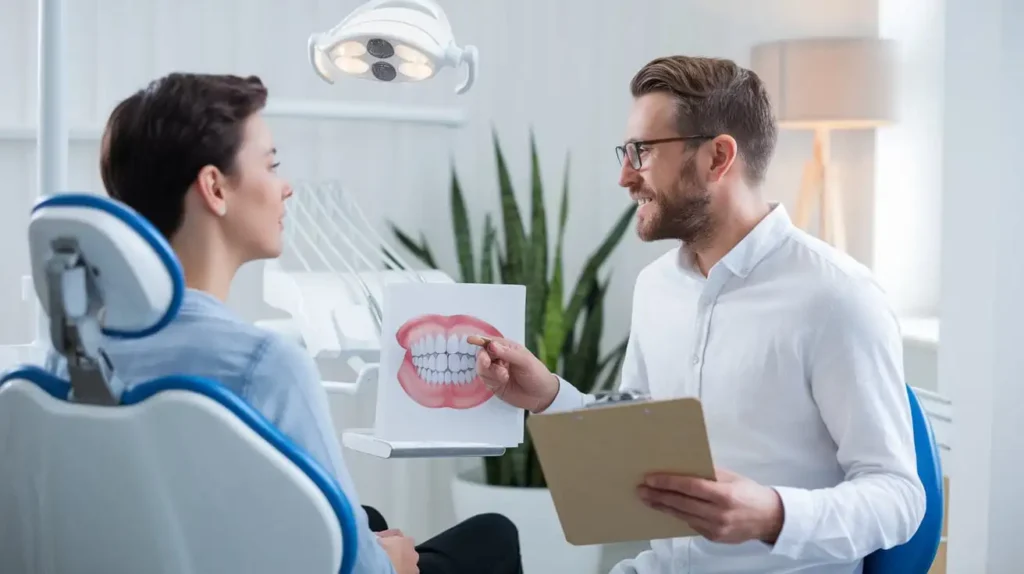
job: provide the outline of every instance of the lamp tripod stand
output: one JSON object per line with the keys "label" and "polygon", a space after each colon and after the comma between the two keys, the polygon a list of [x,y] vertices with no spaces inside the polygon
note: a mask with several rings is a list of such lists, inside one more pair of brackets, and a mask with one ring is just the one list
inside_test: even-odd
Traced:
{"label": "lamp tripod stand", "polygon": [[817,203],[818,211],[818,231],[817,236],[842,251],[846,251],[846,232],[839,186],[829,164],[830,152],[830,132],[828,128],[820,127],[815,129],[813,152],[811,159],[805,165],[796,206],[795,223],[804,230],[809,230],[812,211]]}

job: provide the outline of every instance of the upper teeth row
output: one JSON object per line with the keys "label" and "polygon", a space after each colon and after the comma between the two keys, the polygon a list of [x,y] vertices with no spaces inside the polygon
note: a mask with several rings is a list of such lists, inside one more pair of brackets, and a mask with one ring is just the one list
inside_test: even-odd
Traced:
{"label": "upper teeth row", "polygon": [[446,338],[442,333],[437,335],[427,335],[420,341],[413,343],[412,348],[412,355],[417,356],[430,354],[443,353],[453,354],[457,353],[468,354],[475,354],[475,346],[468,343],[467,336],[458,337],[454,334],[450,335]]}
{"label": "upper teeth row", "polygon": [[642,198],[637,200],[638,205],[643,205],[649,202],[651,200]]}

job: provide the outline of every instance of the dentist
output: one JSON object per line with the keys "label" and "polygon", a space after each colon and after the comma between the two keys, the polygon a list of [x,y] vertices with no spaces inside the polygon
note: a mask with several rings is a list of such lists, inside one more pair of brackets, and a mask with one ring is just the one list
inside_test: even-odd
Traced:
{"label": "dentist", "polygon": [[[642,241],[675,240],[680,243],[641,271],[634,286],[630,337],[621,375],[621,389],[649,393],[655,400],[689,395],[701,398],[717,473],[716,482],[668,474],[651,474],[635,492],[649,506],[685,521],[703,536],[651,542],[651,549],[614,567],[613,574],[796,574],[856,574],[867,554],[909,541],[924,517],[925,493],[917,475],[912,427],[902,368],[902,344],[896,318],[868,270],[853,259],[793,226],[783,206],[766,200],[761,190],[776,142],[777,129],[767,92],[757,75],[727,60],[676,56],[652,60],[631,79],[633,101],[624,143],[616,148],[621,166],[620,183],[638,203],[637,231]],[[505,401],[534,413],[580,408],[591,399],[554,374],[522,346],[500,339],[487,342],[478,354],[477,371]]]}

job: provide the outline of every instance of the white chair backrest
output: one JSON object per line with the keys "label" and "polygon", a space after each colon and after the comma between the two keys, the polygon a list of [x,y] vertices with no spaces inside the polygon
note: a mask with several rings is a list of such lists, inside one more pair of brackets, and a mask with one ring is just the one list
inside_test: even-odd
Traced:
{"label": "white chair backrest", "polygon": [[[173,375],[130,387],[111,405],[75,402],[72,381],[62,380],[36,366],[21,366],[0,376],[0,572],[44,574],[127,573],[350,573],[355,559],[355,523],[351,508],[335,481],[249,405],[215,381]],[[147,301],[169,304],[182,298],[147,282],[159,279],[179,290],[183,285],[175,258],[165,274],[134,265],[125,254],[139,253],[139,244],[125,246],[126,237],[119,237],[117,253],[101,238],[104,229],[125,229],[109,219],[137,218],[128,225],[159,246],[159,235],[127,208],[94,196],[60,196],[59,202],[34,209],[34,219],[49,219],[46,234],[36,233],[32,258],[51,258],[39,238],[64,237],[54,220],[70,216],[79,224],[68,227],[70,236],[90,238],[78,243],[86,263],[105,262],[109,268],[99,268],[99,293],[106,293],[104,281],[118,280],[113,270],[134,272],[134,284],[139,294],[158,293],[161,297],[124,297],[136,310]],[[149,308],[132,319],[131,313],[118,313],[117,336],[129,336],[165,320],[163,310]],[[49,297],[46,273],[37,288],[41,298]],[[34,269],[46,268],[45,262],[33,261]],[[106,307],[116,307],[117,300],[106,300]],[[154,257],[142,257],[150,265]]]}

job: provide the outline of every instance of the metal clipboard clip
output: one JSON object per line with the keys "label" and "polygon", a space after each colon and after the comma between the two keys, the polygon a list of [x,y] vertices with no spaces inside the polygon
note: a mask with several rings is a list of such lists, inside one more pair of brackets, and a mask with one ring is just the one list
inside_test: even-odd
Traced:
{"label": "metal clipboard clip", "polygon": [[643,402],[647,401],[651,398],[649,394],[636,391],[626,391],[624,392],[611,392],[601,393],[595,396],[595,400],[584,407],[587,408],[596,408],[610,406],[622,403]]}

